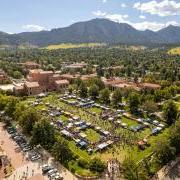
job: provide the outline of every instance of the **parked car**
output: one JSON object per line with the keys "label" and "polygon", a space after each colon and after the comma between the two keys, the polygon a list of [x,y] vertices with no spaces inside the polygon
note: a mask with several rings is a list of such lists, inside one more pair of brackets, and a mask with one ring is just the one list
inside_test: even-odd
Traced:
{"label": "parked car", "polygon": [[53,169],[53,167],[46,164],[42,166],[42,170],[43,174],[49,173],[47,172]]}
{"label": "parked car", "polygon": [[52,174],[50,177],[50,180],[62,180],[63,179],[62,175],[61,177],[59,173],[54,173],[56,174]]}
{"label": "parked car", "polygon": [[53,169],[55,168],[51,169],[51,170],[47,172],[47,174],[49,177],[53,174],[57,173],[58,172],[57,169]]}
{"label": "parked car", "polygon": [[7,131],[9,134],[13,134],[17,132],[15,128],[13,127],[9,127],[8,126]]}
{"label": "parked car", "polygon": [[33,155],[30,159],[32,160],[30,161],[35,161],[40,159],[42,157],[38,154],[35,154],[37,155]]}

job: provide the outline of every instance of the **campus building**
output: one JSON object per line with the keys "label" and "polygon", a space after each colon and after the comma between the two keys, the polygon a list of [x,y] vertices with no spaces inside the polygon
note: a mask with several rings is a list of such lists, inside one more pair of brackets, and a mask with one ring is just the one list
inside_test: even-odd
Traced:
{"label": "campus building", "polygon": [[59,90],[65,89],[69,84],[69,81],[67,80],[62,80],[61,76],[58,74],[56,74],[52,71],[44,71],[41,69],[35,69],[29,71],[29,75],[27,77],[27,82],[26,82],[21,86],[16,86],[14,89],[15,94],[18,94],[24,92],[24,94],[29,95],[35,95],[39,94],[43,92],[47,92]]}
{"label": "campus building", "polygon": [[40,65],[32,61],[27,61],[23,63],[19,63],[19,65],[20,65],[26,69],[27,70],[32,69],[36,69],[40,68]]}
{"label": "campus building", "polygon": [[154,90],[159,89],[162,87],[158,84],[150,83],[144,83],[138,82],[136,83],[132,81],[130,81],[124,78],[120,78],[114,77],[115,78],[105,79],[107,78],[102,78],[103,84],[104,82],[105,87],[109,88],[111,90],[119,89],[128,88],[138,91],[145,90]]}
{"label": "campus building", "polygon": [[76,71],[81,70],[87,67],[88,64],[83,62],[79,63],[75,63],[67,65],[64,65],[63,68],[68,70],[72,70]]}
{"label": "campus building", "polygon": [[83,81],[88,81],[89,79],[97,77],[97,74],[89,74],[85,75],[75,74],[74,75],[70,74],[62,74],[60,75],[61,79],[65,79],[72,83],[73,81],[74,83],[74,80],[78,79],[78,78],[82,80]]}

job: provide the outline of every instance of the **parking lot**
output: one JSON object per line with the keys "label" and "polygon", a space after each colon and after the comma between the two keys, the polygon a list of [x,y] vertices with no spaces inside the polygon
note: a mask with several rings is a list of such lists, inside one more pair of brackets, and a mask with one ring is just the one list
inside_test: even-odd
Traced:
{"label": "parking lot", "polygon": [[[62,179],[76,179],[71,173],[59,165],[56,165],[56,167],[53,167],[52,163],[55,163],[52,157],[48,155],[48,160],[44,161],[40,154],[33,150],[31,148],[26,141],[24,136],[18,133],[14,130],[12,128],[8,128],[8,133],[3,127],[4,124],[0,123],[0,139],[4,139],[1,142],[1,146],[6,153],[10,160],[14,169],[13,173],[10,177],[6,178],[9,180],[24,179],[35,180]],[[49,170],[51,170],[49,174],[48,172],[44,173],[42,171],[44,164],[51,164]],[[60,168],[61,170],[58,169]]]}

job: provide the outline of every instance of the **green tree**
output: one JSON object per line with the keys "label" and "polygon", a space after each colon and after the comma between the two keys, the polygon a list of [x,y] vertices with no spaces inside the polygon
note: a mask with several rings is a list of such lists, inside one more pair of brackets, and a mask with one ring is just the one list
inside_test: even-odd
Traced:
{"label": "green tree", "polygon": [[40,144],[44,147],[48,149],[51,148],[55,141],[55,134],[54,127],[51,125],[50,124],[48,120],[46,119],[41,119],[40,121],[36,122],[34,126],[33,127],[31,143],[32,145],[36,145]]}
{"label": "green tree", "polygon": [[145,110],[149,113],[153,113],[157,111],[158,109],[158,107],[155,102],[151,100],[148,100],[144,102],[143,105],[144,110]]}
{"label": "green tree", "polygon": [[132,180],[147,180],[149,179],[148,174],[144,167],[142,165],[138,165],[135,160],[131,157],[126,157],[124,161],[123,162],[122,166],[123,170],[123,174],[125,178],[125,179]]}
{"label": "green tree", "polygon": [[22,76],[21,72],[17,71],[14,71],[13,73],[13,77],[17,79],[23,78],[22,77]]}
{"label": "green tree", "polygon": [[99,90],[98,86],[94,84],[93,86],[92,84],[91,88],[90,86],[88,92],[89,96],[93,98],[93,99],[97,99],[97,98],[99,95]]}
{"label": "green tree", "polygon": [[9,97],[3,94],[0,94],[0,110],[4,110],[4,109],[9,101]]}
{"label": "green tree", "polygon": [[118,104],[122,102],[122,95],[120,90],[118,89],[116,89],[112,95],[112,99],[111,99],[113,106],[118,107]]}
{"label": "green tree", "polygon": [[98,158],[93,158],[90,162],[89,167],[92,172],[96,172],[100,173],[104,172],[104,171],[106,167],[104,163]]}
{"label": "green tree", "polygon": [[88,92],[86,84],[83,82],[82,82],[79,87],[79,89],[80,97],[85,98],[87,97],[87,92]]}
{"label": "green tree", "polygon": [[27,134],[31,134],[33,129],[34,124],[40,119],[40,118],[36,110],[32,108],[27,109],[26,111],[22,112],[22,114],[19,118],[18,120],[20,125],[22,128],[24,133]]}
{"label": "green tree", "polygon": [[100,91],[100,99],[103,103],[108,104],[110,100],[110,92],[107,88]]}
{"label": "green tree", "polygon": [[72,159],[73,155],[69,147],[68,146],[68,142],[64,139],[62,137],[58,136],[56,141],[52,149],[52,150],[54,157],[62,163],[66,163]]}
{"label": "green tree", "polygon": [[129,99],[129,106],[131,113],[135,114],[139,111],[138,110],[140,104],[139,95],[135,93],[131,93],[133,94],[130,94]]}
{"label": "green tree", "polygon": [[88,82],[88,86],[93,86],[94,85],[98,86],[99,90],[101,90],[105,88],[104,84],[100,78],[91,78]]}
{"label": "green tree", "polygon": [[14,120],[17,121],[18,121],[20,117],[22,114],[22,112],[25,112],[27,110],[28,106],[27,104],[23,102],[20,102],[16,104],[14,113],[13,114]]}
{"label": "green tree", "polygon": [[17,102],[18,104],[18,99],[14,97],[10,97],[8,100],[8,102],[6,104],[5,109],[4,109],[6,114],[11,117],[13,117],[14,112],[16,107]]}
{"label": "green tree", "polygon": [[170,100],[164,105],[163,109],[164,115],[164,117],[168,125],[170,125],[176,121],[177,119],[178,110],[175,103],[171,100]]}
{"label": "green tree", "polygon": [[176,148],[177,153],[180,153],[180,121],[176,121],[176,122],[172,127],[169,132],[170,132],[170,137],[169,135],[171,146],[172,146]]}
{"label": "green tree", "polygon": [[166,137],[162,138],[161,136],[161,139],[159,139],[156,145],[154,150],[156,159],[158,163],[163,165],[168,163],[171,160],[175,158],[176,151],[175,147],[172,147],[168,138]]}

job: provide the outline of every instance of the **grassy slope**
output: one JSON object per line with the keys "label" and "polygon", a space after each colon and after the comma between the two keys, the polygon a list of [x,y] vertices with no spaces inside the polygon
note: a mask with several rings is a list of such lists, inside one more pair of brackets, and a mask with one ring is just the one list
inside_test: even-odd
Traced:
{"label": "grassy slope", "polygon": [[173,48],[167,52],[169,53],[167,54],[176,55],[180,55],[180,47],[175,47],[177,48]]}
{"label": "grassy slope", "polygon": [[88,47],[92,47],[105,46],[105,44],[99,43],[83,43],[79,44],[65,43],[61,43],[63,44],[55,45],[50,45],[44,48],[50,50],[60,49],[64,49],[77,48]]}

